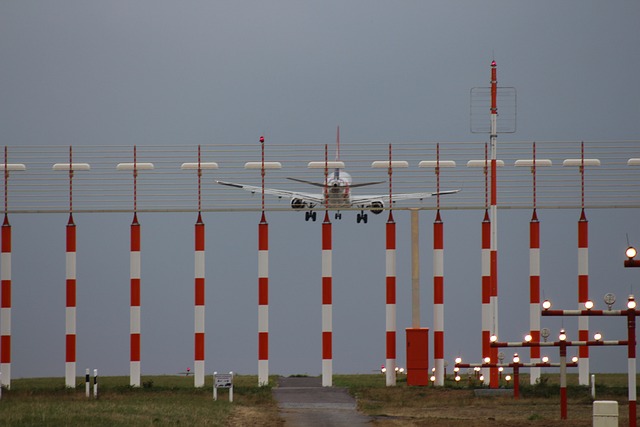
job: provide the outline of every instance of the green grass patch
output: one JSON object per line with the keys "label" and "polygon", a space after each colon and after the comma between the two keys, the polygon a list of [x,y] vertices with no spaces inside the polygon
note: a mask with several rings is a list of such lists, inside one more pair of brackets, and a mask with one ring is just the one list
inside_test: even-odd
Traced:
{"label": "green grass patch", "polygon": [[191,425],[224,426],[229,425],[238,407],[262,407],[275,412],[276,405],[271,395],[271,387],[257,387],[257,376],[236,376],[234,386],[234,403],[229,403],[227,390],[219,390],[217,402],[213,400],[212,378],[208,380],[203,388],[193,388],[193,377],[165,376],[144,376],[141,381],[149,386],[137,388],[129,387],[129,377],[100,377],[98,398],[85,398],[85,383],[78,381],[78,388],[66,389],[61,378],[15,379],[10,390],[3,390],[0,406],[0,419],[3,425],[27,426],[90,425],[96,426],[163,425]]}

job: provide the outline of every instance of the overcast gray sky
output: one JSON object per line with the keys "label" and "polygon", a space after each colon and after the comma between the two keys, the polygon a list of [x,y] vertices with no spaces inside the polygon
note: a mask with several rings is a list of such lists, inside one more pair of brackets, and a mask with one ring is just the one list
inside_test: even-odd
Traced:
{"label": "overcast gray sky", "polygon": [[[245,144],[264,134],[271,141],[288,144],[333,144],[338,123],[344,143],[403,141],[486,141],[487,136],[469,131],[469,90],[489,83],[489,63],[497,60],[499,85],[517,88],[517,133],[499,137],[526,141],[637,140],[640,133],[640,3],[633,1],[399,1],[278,1],[27,1],[0,2],[0,125],[3,145],[16,146]],[[67,216],[62,214],[13,214],[13,377],[64,376],[64,235]],[[129,369],[129,214],[83,214],[78,216],[78,369],[99,368],[104,375],[126,375]],[[155,214],[141,216],[143,230],[142,375],[180,372],[193,363],[193,214]],[[207,370],[257,373],[257,265],[256,248],[258,213],[207,213]],[[270,213],[271,231],[270,372],[320,374],[320,227],[305,223],[298,213]],[[367,226],[357,226],[350,212],[334,229],[334,372],[369,372],[384,363],[384,217],[377,217]],[[445,357],[451,361],[458,353],[471,360],[480,354],[480,210],[445,213],[445,249],[469,242],[463,269],[450,251],[445,256]],[[609,290],[623,299],[640,278],[621,267],[626,232],[640,242],[636,210],[589,211],[591,294],[596,302]],[[500,215],[501,339],[515,339],[528,330],[528,209]],[[572,309],[577,303],[576,210],[543,212],[543,289]],[[404,365],[404,328],[410,326],[409,215],[398,214],[398,360]],[[433,214],[422,213],[423,326],[432,327],[430,233]],[[624,371],[625,352],[593,353],[592,371]],[[625,336],[613,321],[609,335]]]}

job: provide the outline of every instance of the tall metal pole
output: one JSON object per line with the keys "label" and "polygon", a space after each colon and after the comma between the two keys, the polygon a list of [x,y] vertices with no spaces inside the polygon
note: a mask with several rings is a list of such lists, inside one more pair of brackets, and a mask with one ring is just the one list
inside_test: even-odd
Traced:
{"label": "tall metal pole", "polygon": [[4,386],[10,389],[11,379],[11,297],[12,279],[11,275],[12,235],[12,231],[8,216],[8,180],[9,176],[8,155],[7,147],[5,145],[4,154],[4,217],[1,234],[0,277],[1,282],[0,333],[0,387]]}
{"label": "tall metal pole", "polygon": [[631,307],[627,309],[628,337],[628,396],[629,426],[636,427],[636,370],[636,309]]}
{"label": "tall metal pole", "polygon": [[[532,166],[533,184],[533,210],[532,217],[530,221],[530,237],[529,241],[530,251],[530,308],[529,312],[530,318],[530,333],[533,343],[540,343],[540,328],[541,324],[540,319],[540,224],[536,212],[536,145],[534,141],[533,146],[533,162]],[[532,346],[530,349],[530,363],[535,364],[540,361],[540,347]],[[530,384],[535,385],[540,377],[540,367],[532,367],[530,370]]]}
{"label": "tall metal pole", "polygon": [[66,331],[65,338],[65,383],[67,388],[75,388],[76,384],[76,227],[73,220],[73,172],[72,149],[70,145],[69,152],[69,217],[66,229],[66,292],[65,327]]}
{"label": "tall metal pole", "polygon": [[203,387],[205,382],[205,258],[205,225],[202,220],[201,213],[201,178],[202,174],[201,165],[201,149],[199,144],[198,149],[198,167],[197,171],[198,189],[198,215],[195,227],[195,256],[194,265],[195,287],[194,292],[195,296],[194,319],[194,387]]}
{"label": "tall metal pole", "polygon": [[[490,251],[491,273],[491,305],[492,322],[491,333],[499,337],[498,318],[498,257],[497,234],[497,131],[497,72],[495,59],[491,64],[491,119],[490,140],[491,162],[491,204],[490,208],[491,218],[491,247]],[[497,369],[491,369],[491,387],[497,387],[499,379]],[[491,357],[492,361],[497,359],[498,350],[494,348],[491,352]]]}
{"label": "tall metal pole", "polygon": [[[579,308],[583,308],[585,302],[589,299],[588,290],[589,281],[588,264],[588,221],[585,214],[584,206],[585,196],[584,175],[585,171],[584,158],[584,143],[581,143],[581,163],[580,167],[581,179],[581,195],[582,207],[579,221],[578,222],[578,298]],[[589,347],[581,347],[579,350],[579,360],[578,364],[579,378],[579,385],[589,385]],[[589,318],[583,316],[578,319],[578,340],[588,340],[589,336]]]}
{"label": "tall metal pole", "polygon": [[261,220],[258,226],[258,382],[259,386],[263,386],[268,385],[269,379],[269,330],[268,326],[269,310],[268,289],[269,285],[268,266],[269,251],[268,250],[268,225],[265,214],[264,189],[265,176],[264,153],[264,137],[260,136],[261,150],[261,172],[262,194],[261,204],[262,208]]}
{"label": "tall metal pole", "polygon": [[396,386],[396,278],[396,225],[393,218],[392,209],[393,204],[392,197],[392,160],[391,143],[389,146],[389,165],[388,169],[389,179],[389,184],[390,204],[388,220],[386,224],[386,331],[386,386]]}
{"label": "tall metal pole", "polygon": [[433,226],[433,266],[434,330],[434,358],[436,385],[444,386],[444,271],[443,258],[444,254],[443,245],[443,224],[440,214],[439,196],[440,184],[439,143],[437,146],[436,162],[437,200],[437,211],[435,220]]}
{"label": "tall metal pole", "polygon": [[329,216],[326,197],[328,197],[327,189],[328,171],[328,148],[325,144],[325,166],[324,170],[325,178],[325,214],[322,226],[322,281],[321,285],[322,301],[322,385],[326,387],[332,386],[332,374],[333,370],[332,349],[332,225]]}
{"label": "tall metal pole", "polygon": [[133,194],[134,214],[130,230],[130,385],[133,387],[140,387],[141,383],[141,255],[140,237],[141,227],[138,221],[137,214],[137,149],[134,145],[133,181]]}

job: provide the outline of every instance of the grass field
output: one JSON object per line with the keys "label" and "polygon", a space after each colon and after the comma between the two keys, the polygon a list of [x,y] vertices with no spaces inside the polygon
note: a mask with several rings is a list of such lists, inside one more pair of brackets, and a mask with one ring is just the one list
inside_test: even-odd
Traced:
{"label": "grass field", "polygon": [[[128,377],[100,377],[98,399],[85,397],[84,379],[79,377],[77,389],[66,389],[62,378],[15,379],[10,390],[3,390],[0,406],[0,424],[15,426],[93,425],[102,426],[146,425],[283,426],[283,421],[279,418],[277,405],[271,394],[271,387],[257,387],[257,376],[235,376],[234,402],[229,404],[227,390],[219,390],[217,402],[212,400],[212,378],[208,377],[204,388],[194,390],[192,377],[170,376],[151,376],[142,378],[143,387],[134,389],[128,386]],[[465,378],[460,384],[448,382],[445,387],[409,387],[401,377],[397,387],[386,387],[383,375],[334,375],[334,387],[346,387],[357,398],[359,411],[374,417],[373,425],[384,427],[391,426],[517,426],[591,426],[592,402],[589,388],[577,386],[577,377],[571,374],[568,379],[568,420],[560,421],[558,375],[545,375],[542,384],[529,386],[526,374],[521,380],[521,398],[515,401],[512,396],[488,397],[476,397],[473,391],[479,384]],[[626,374],[603,374],[596,376],[596,399],[601,400],[615,400],[619,401],[620,425],[628,425]],[[272,376],[271,384],[276,384],[276,378]]]}

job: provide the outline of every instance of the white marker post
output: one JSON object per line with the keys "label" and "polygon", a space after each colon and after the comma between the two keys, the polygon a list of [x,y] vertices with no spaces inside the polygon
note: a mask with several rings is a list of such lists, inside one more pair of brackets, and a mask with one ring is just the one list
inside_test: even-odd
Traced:
{"label": "white marker post", "polygon": [[94,381],[93,392],[94,398],[96,398],[97,400],[98,394],[98,370],[96,369],[94,369]]}
{"label": "white marker post", "polygon": [[85,372],[85,394],[86,398],[89,398],[90,396],[90,370],[88,367]]}

